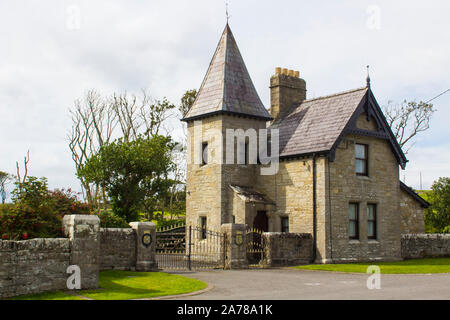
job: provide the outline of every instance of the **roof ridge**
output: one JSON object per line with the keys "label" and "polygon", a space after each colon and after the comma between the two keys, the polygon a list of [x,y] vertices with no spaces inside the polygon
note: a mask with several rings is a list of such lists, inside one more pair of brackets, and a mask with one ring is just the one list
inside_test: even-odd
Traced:
{"label": "roof ridge", "polygon": [[369,89],[366,87],[359,87],[361,88],[352,89],[336,93],[328,95],[322,96],[316,98],[308,99],[304,100],[301,104],[306,103],[304,102],[309,102],[317,100],[325,99],[330,98],[341,95],[352,93],[354,92]]}

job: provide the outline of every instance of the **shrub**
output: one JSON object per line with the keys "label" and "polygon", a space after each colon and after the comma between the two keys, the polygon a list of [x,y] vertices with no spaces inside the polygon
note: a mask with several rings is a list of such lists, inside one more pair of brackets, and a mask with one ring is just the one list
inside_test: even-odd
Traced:
{"label": "shrub", "polygon": [[[2,234],[2,239],[6,239],[19,240],[25,238],[54,237],[62,237],[61,220],[57,216],[46,212],[44,207],[33,208],[27,204],[17,203],[6,210],[2,207],[2,212],[0,216],[0,234]],[[26,237],[22,236],[26,233]]]}
{"label": "shrub", "polygon": [[121,217],[115,214],[110,210],[103,210],[97,214],[100,220],[100,226],[103,228],[128,228],[130,227],[124,218]]}
{"label": "shrub", "polygon": [[46,200],[52,210],[62,217],[65,215],[74,214],[92,214],[92,208],[87,203],[83,203],[79,201],[76,193],[69,188],[68,190],[62,189],[56,189],[52,191],[49,191]]}
{"label": "shrub", "polygon": [[13,192],[13,204],[7,204],[0,206],[0,235],[3,240],[10,239],[15,240],[37,238],[52,238],[64,236],[62,226],[62,218],[68,214],[91,214],[91,208],[86,204],[79,201],[76,194],[69,189],[65,189],[49,191],[47,187],[47,180],[44,178],[38,179],[34,177],[28,177],[25,183],[20,184],[16,184],[16,188]]}

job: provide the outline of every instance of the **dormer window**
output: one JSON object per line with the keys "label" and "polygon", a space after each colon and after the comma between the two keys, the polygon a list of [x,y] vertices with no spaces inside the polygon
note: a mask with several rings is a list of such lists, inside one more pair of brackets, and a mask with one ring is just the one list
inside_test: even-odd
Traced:
{"label": "dormer window", "polygon": [[368,145],[362,144],[355,144],[355,157],[356,163],[355,161],[356,173],[357,175],[366,176],[368,175]]}

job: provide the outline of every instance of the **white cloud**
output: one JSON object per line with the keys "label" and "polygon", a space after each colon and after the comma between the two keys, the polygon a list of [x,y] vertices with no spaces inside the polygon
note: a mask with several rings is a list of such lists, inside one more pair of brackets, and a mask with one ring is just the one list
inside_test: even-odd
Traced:
{"label": "white cloud", "polygon": [[[31,152],[31,175],[49,177],[50,187],[71,187],[79,190],[66,140],[70,124],[67,109],[88,89],[94,87],[108,94],[114,91],[136,91],[147,87],[155,98],[167,97],[176,104],[185,90],[199,87],[225,23],[224,1],[197,0],[193,1],[120,1],[54,0],[43,1],[0,2],[0,138],[0,169],[15,173],[15,160],[21,160],[29,148]],[[432,5],[422,1],[323,1],[319,4],[303,1],[285,1],[281,2],[248,0],[230,2],[231,26],[256,87],[264,103],[269,106],[269,78],[276,66],[298,69],[307,82],[309,96],[318,96],[365,85],[365,64],[370,64],[373,89],[379,101],[428,98],[450,87],[447,72],[450,68],[450,38],[447,14],[450,8],[448,1],[434,1]],[[438,159],[448,159],[448,126],[450,94],[435,101],[438,109],[430,131],[421,138],[409,158],[407,182],[421,169],[431,181],[450,172]],[[379,5],[381,15],[380,30],[371,30],[366,27],[368,5]],[[80,29],[67,29],[68,6],[80,6]],[[436,164],[430,172],[422,156],[426,152],[435,152]]]}

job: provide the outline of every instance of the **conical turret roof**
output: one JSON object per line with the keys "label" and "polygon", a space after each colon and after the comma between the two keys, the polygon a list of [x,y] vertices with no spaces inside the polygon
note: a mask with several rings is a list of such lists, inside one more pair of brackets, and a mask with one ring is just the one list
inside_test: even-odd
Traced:
{"label": "conical turret roof", "polygon": [[257,93],[246,67],[230,28],[227,23],[196,98],[192,106],[183,119],[185,121],[193,120],[208,115],[224,113],[233,114],[245,115],[266,120],[271,120],[272,118],[262,103]]}

